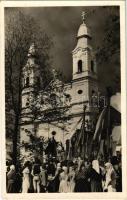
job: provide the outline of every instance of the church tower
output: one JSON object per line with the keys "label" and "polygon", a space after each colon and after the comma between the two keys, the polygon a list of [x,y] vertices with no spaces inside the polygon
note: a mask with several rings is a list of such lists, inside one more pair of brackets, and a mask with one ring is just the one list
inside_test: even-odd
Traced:
{"label": "church tower", "polygon": [[28,52],[27,59],[28,57],[26,65],[23,67],[22,74],[22,115],[21,117],[23,121],[30,121],[32,116],[31,116],[27,113],[30,113],[31,112],[30,107],[30,103],[33,99],[34,102],[34,98],[36,94],[40,90],[42,81],[41,82],[40,70],[40,66],[38,64],[38,56],[36,48],[34,42],[30,47]]}
{"label": "church tower", "polygon": [[72,112],[80,115],[83,111],[83,107],[86,103],[87,105],[87,110],[88,118],[90,118],[90,116],[93,111],[90,104],[91,104],[91,98],[93,94],[97,95],[98,92],[97,75],[96,61],[92,46],[92,38],[90,30],[87,26],[85,22],[85,12],[83,12],[82,15],[82,23],[79,28],[77,35],[77,44],[75,48],[72,52],[73,67],[72,88]]}

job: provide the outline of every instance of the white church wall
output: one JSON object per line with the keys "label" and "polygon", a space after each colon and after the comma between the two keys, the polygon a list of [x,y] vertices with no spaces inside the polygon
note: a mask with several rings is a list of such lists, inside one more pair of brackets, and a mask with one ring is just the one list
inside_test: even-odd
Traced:
{"label": "white church wall", "polygon": [[63,142],[64,136],[64,131],[60,128],[56,126],[59,126],[56,121],[56,125],[52,125],[51,123],[47,124],[49,123],[45,123],[39,124],[37,135],[39,136],[43,136],[48,139],[49,138],[53,137],[52,136],[52,132],[55,131],[56,133],[55,137],[56,141],[59,141],[65,143]]}
{"label": "white church wall", "polygon": [[[88,80],[82,80],[84,81],[73,82],[72,95],[72,103],[83,102],[87,100],[88,98],[88,94],[87,96],[88,92]],[[83,91],[82,92],[82,93],[79,92]]]}

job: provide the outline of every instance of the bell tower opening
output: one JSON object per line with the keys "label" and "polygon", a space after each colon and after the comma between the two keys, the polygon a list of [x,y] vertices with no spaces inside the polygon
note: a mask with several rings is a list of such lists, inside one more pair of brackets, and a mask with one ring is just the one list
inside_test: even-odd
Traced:
{"label": "bell tower opening", "polygon": [[27,77],[26,80],[26,85],[28,88],[29,84],[29,77]]}
{"label": "bell tower opening", "polygon": [[78,63],[78,73],[81,73],[82,71],[82,60],[79,60]]}

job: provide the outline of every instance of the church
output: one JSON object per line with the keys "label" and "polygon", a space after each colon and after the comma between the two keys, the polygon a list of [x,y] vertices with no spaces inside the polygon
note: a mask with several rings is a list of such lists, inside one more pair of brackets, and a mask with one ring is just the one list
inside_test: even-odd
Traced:
{"label": "church", "polygon": [[37,86],[41,83],[40,71],[40,67],[36,61],[36,49],[35,44],[32,44],[29,49],[27,58],[27,62],[22,71],[22,107],[20,127],[20,143],[24,142],[29,142],[29,136],[27,133],[29,132],[38,136],[42,136],[46,138],[51,138],[53,133],[54,133],[56,141],[61,142],[66,150],[67,143],[73,136],[77,130],[80,130],[82,123],[84,115],[85,115],[85,127],[87,131],[91,131],[95,124],[96,115],[98,114],[98,110],[97,106],[91,106],[91,96],[98,94],[98,88],[97,69],[96,60],[93,49],[92,44],[92,35],[90,30],[85,22],[84,15],[83,16],[82,22],[77,32],[77,38],[76,36],[77,43],[76,47],[72,51],[72,69],[73,67],[72,80],[68,83],[64,83],[57,78],[57,72],[53,69],[53,80],[49,84],[44,91],[39,90]]}

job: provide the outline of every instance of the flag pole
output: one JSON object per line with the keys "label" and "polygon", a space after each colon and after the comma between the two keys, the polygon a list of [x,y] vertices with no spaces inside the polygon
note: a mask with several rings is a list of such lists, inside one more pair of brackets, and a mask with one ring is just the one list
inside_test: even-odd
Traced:
{"label": "flag pole", "polygon": [[83,151],[82,154],[84,155],[82,155],[84,159],[85,157],[85,155],[87,151],[87,134],[86,137],[86,143],[85,140],[85,136],[86,130],[85,125],[86,111],[87,106],[85,105],[84,104],[83,113],[83,124],[82,128],[84,129],[83,132],[83,149],[82,147]]}
{"label": "flag pole", "polygon": [[111,135],[111,131],[110,133],[111,129],[110,130],[111,123],[110,108],[110,101],[112,94],[112,88],[111,87],[107,87],[107,100],[108,114],[108,120],[107,135],[107,146],[108,150],[107,148],[108,151],[107,151],[109,159],[111,156],[111,151],[110,153],[111,145],[111,137],[110,139]]}

